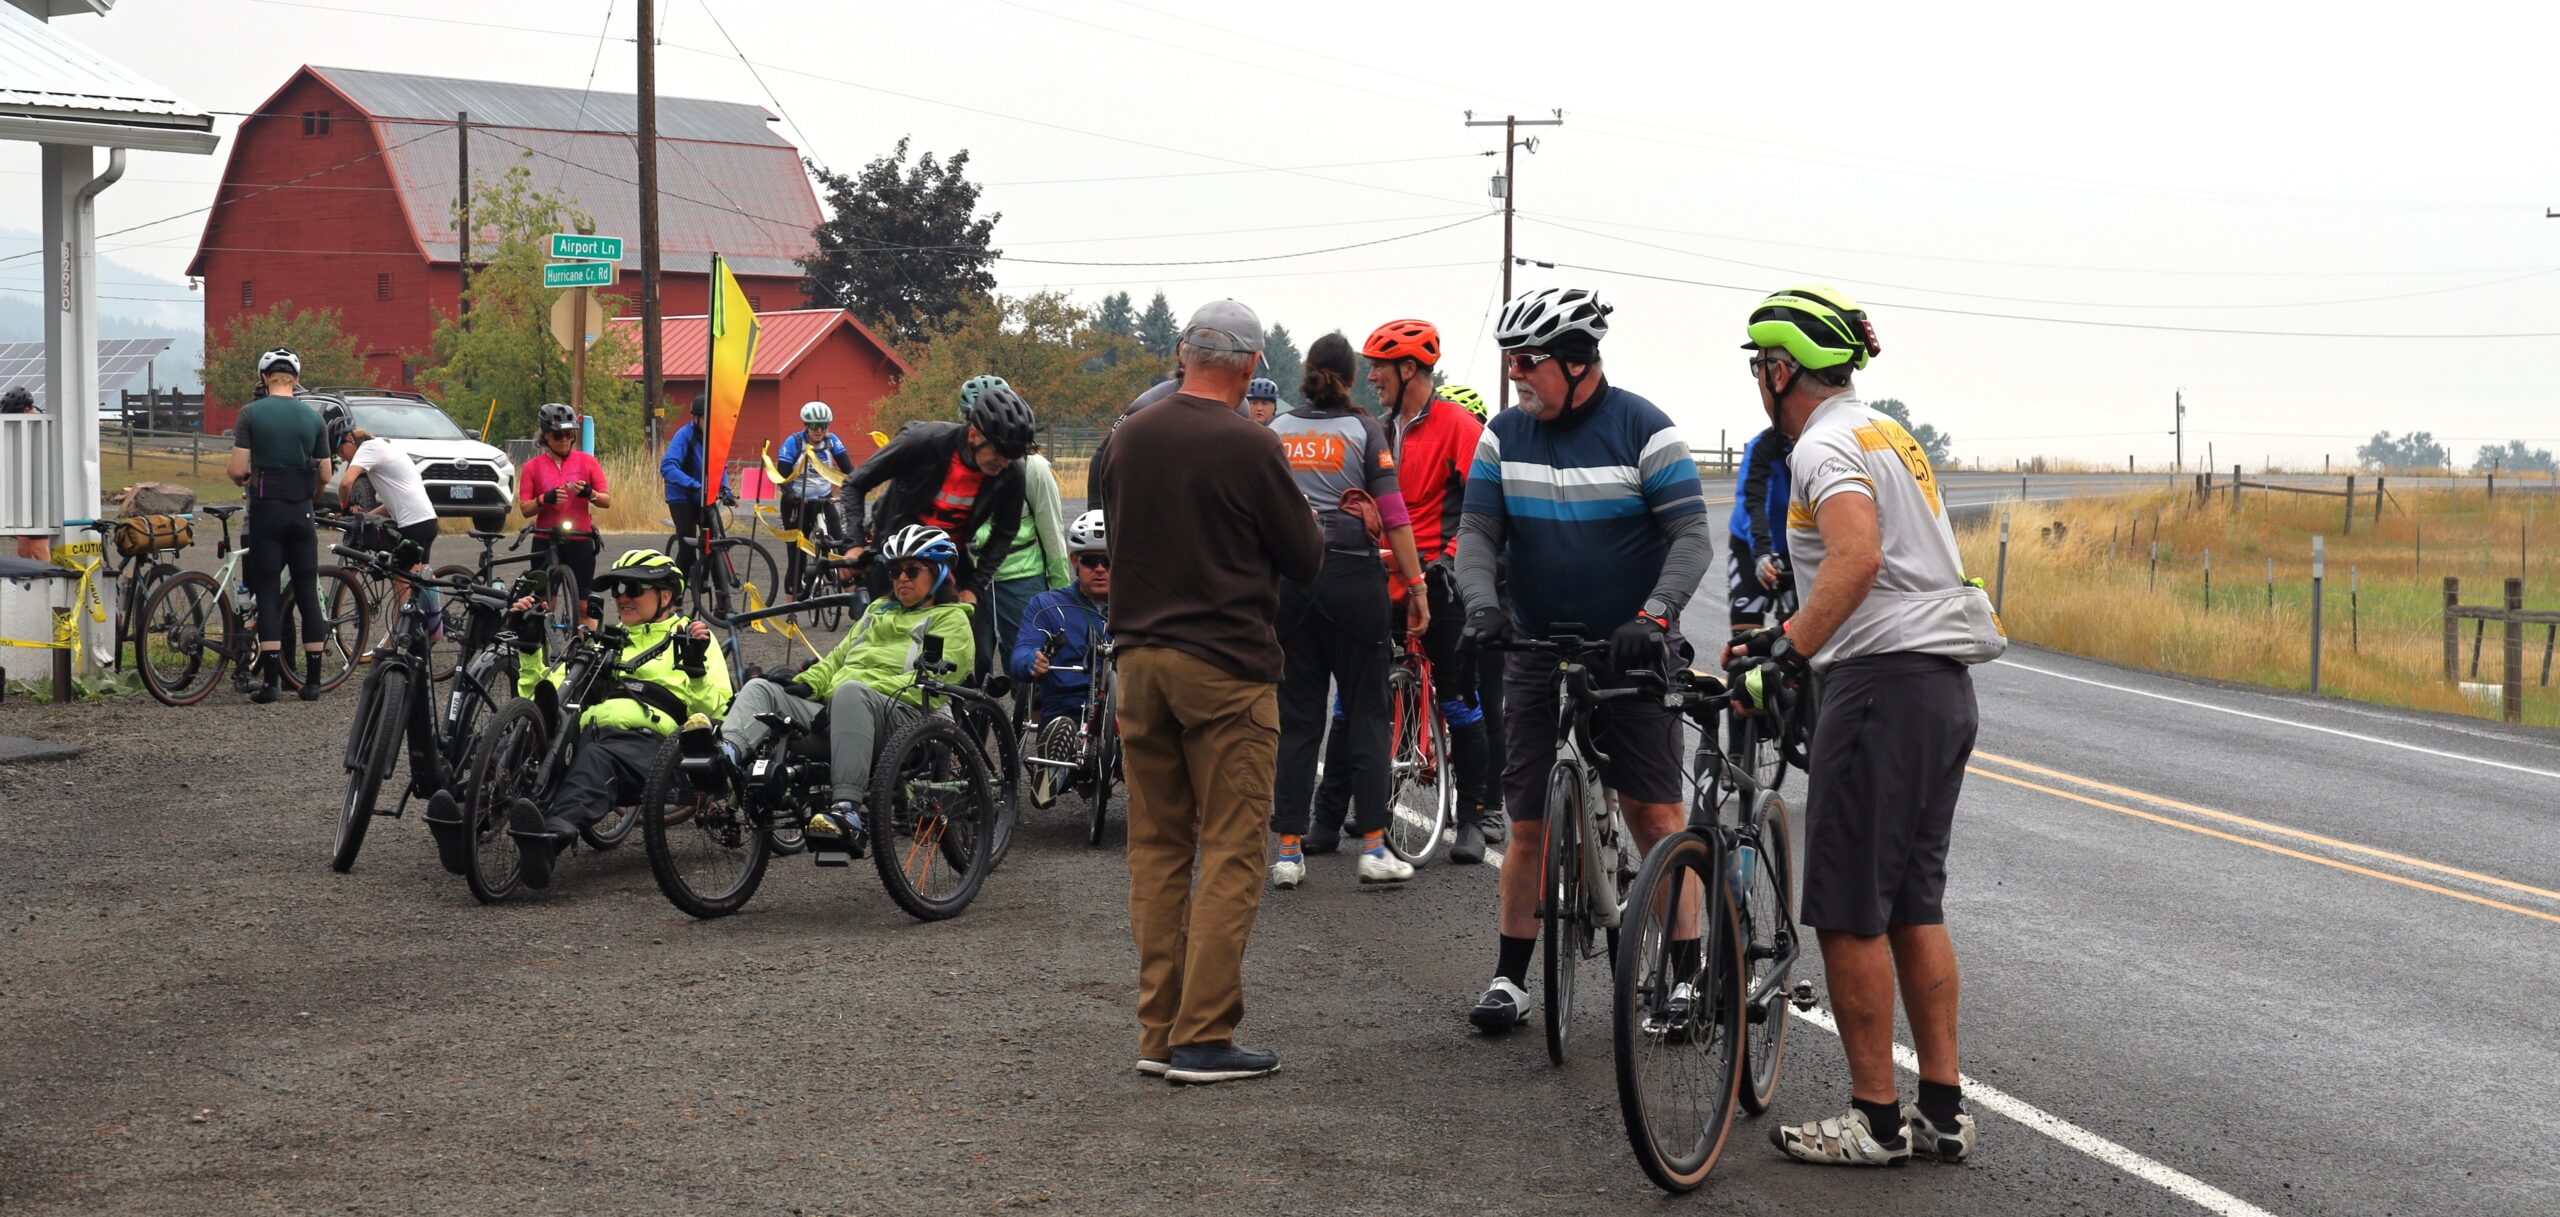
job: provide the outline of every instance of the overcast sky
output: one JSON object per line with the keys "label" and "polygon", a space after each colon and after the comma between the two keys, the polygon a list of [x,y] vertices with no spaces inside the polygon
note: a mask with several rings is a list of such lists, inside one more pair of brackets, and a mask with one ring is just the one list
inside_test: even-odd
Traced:
{"label": "overcast sky", "polygon": [[[1128,263],[1260,258],[1409,234],[1483,213],[1500,132],[1463,127],[1463,114],[1565,115],[1520,162],[1518,252],[1560,266],[1519,268],[1514,286],[1591,285],[1618,306],[1606,351],[1612,380],[1666,407],[1703,447],[1764,425],[1739,351],[1741,319],[1756,295],[1793,281],[1830,282],[1869,303],[1884,353],[1860,383],[1956,435],[1959,456],[2000,461],[2036,453],[2166,463],[2173,390],[2187,390],[2190,460],[2344,460],[2370,431],[2430,428],[2467,459],[2478,442],[2520,437],[2560,448],[2560,337],[2444,339],[2371,335],[2560,334],[2560,179],[2548,61],[2560,8],[2443,4],[2386,21],[2292,4],[2011,5],[1840,2],[1778,9],[1705,3],[1336,2],[1205,8],[1169,0],[726,0],[718,18],[762,72],[761,85],[698,0],[663,0],[663,92],[781,106],[789,134],[826,165],[852,169],[908,134],[926,151],[969,152],[1002,248],[1018,257]],[[61,18],[57,27],[206,109],[247,110],[304,62],[579,87],[628,92],[633,83],[633,1],[124,0],[108,18]],[[1452,378],[1493,392],[1499,219],[1360,249],[1228,266],[999,265],[1005,290],[1168,291],[1178,311],[1233,294],[1300,337],[1419,315],[1448,332]],[[204,206],[223,159],[137,153],[127,178],[100,199],[103,230]],[[202,223],[192,216],[105,242],[112,257],[153,274],[181,275]],[[1970,316],[1925,308],[2150,326],[2367,335],[2353,338],[2254,336]],[[31,147],[4,144],[0,182],[34,183]],[[34,201],[14,190],[0,227],[36,228]]]}

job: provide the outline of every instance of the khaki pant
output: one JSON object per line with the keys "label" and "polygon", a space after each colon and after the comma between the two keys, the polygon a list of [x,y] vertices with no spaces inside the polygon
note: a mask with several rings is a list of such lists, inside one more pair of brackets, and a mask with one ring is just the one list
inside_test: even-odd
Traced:
{"label": "khaki pant", "polygon": [[1118,652],[1118,720],[1128,792],[1130,920],[1140,960],[1140,1051],[1143,1058],[1165,1060],[1175,1046],[1230,1045],[1244,1012],[1240,965],[1261,899],[1266,861],[1264,827],[1271,808],[1278,729],[1276,685],[1237,678],[1203,660],[1172,649],[1149,647]]}

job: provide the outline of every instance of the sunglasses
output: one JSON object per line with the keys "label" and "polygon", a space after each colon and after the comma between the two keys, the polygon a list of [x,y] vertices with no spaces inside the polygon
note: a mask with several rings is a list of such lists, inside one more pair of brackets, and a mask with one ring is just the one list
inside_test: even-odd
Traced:
{"label": "sunglasses", "polygon": [[890,575],[894,579],[925,578],[933,568],[920,564],[902,564],[891,568]]}
{"label": "sunglasses", "polygon": [[1111,563],[1110,558],[1106,555],[1089,554],[1077,556],[1076,563],[1083,568],[1094,570],[1109,570]]}
{"label": "sunglasses", "polygon": [[640,588],[627,585],[619,585],[611,590],[611,595],[616,599],[635,599],[653,589]]}
{"label": "sunglasses", "polygon": [[1545,362],[1557,358],[1555,354],[1523,351],[1505,352],[1503,359],[1505,367],[1515,374],[1524,377],[1533,374],[1538,367]]}

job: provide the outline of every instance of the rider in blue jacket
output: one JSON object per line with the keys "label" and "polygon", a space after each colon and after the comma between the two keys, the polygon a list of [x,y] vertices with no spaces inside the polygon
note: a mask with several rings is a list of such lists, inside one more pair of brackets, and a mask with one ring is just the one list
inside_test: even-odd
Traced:
{"label": "rider in blue jacket", "polygon": [[1787,559],[1787,505],[1791,487],[1787,459],[1790,442],[1773,427],[1753,438],[1743,450],[1729,525],[1728,587],[1730,624],[1736,633],[1761,627],[1792,615],[1798,603]]}

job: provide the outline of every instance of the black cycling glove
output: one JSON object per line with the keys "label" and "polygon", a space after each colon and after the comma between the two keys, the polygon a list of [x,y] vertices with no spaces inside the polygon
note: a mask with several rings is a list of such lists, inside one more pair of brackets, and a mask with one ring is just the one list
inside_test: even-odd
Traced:
{"label": "black cycling glove", "polygon": [[1516,635],[1508,614],[1496,604],[1476,608],[1468,614],[1462,636],[1462,642],[1471,648],[1511,641]]}
{"label": "black cycling glove", "polygon": [[1608,639],[1610,663],[1618,672],[1661,671],[1665,663],[1669,633],[1664,621],[1640,614],[1613,630]]}
{"label": "black cycling glove", "polygon": [[1734,635],[1731,644],[1733,653],[1725,665],[1728,671],[1739,671],[1763,660],[1773,661],[1790,678],[1801,677],[1808,668],[1806,657],[1800,652],[1782,626],[1769,626]]}

